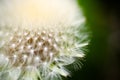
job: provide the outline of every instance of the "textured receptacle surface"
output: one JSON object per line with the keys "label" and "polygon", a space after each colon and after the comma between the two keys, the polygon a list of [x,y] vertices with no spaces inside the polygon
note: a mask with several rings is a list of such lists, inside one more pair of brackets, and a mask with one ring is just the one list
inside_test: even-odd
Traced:
{"label": "textured receptacle surface", "polygon": [[[25,67],[31,65],[38,66],[42,65],[40,64],[44,62],[49,62],[53,60],[55,56],[59,55],[60,45],[59,41],[58,43],[58,38],[54,37],[59,35],[56,35],[51,31],[52,32],[48,31],[39,31],[39,30],[35,32],[36,31],[31,31],[25,30],[21,32],[15,32],[13,33],[8,41],[4,46],[5,55],[7,56],[10,61],[10,63],[13,63],[13,66],[20,66]],[[60,34],[59,32],[58,34]]]}
{"label": "textured receptacle surface", "polygon": [[[38,73],[40,69],[40,74],[43,79],[44,77],[44,80],[47,80],[49,77],[54,76],[60,77],[59,74],[63,76],[68,76],[69,74],[65,68],[63,67],[66,65],[67,65],[71,64],[75,62],[75,57],[79,57],[80,58],[84,57],[84,54],[80,48],[82,49],[83,46],[87,45],[86,41],[85,43],[78,44],[80,43],[79,41],[80,37],[78,32],[74,32],[74,28],[73,30],[72,28],[69,28],[59,29],[59,31],[56,29],[33,29],[35,30],[29,29],[23,29],[15,28],[17,29],[12,29],[8,31],[7,31],[3,29],[0,30],[0,38],[1,36],[0,42],[1,46],[0,47],[0,56],[4,62],[4,63],[0,64],[3,66],[7,65],[6,69],[11,68],[11,67],[17,69],[24,70],[27,72],[26,70],[31,71],[35,69],[38,69]],[[76,27],[75,31],[76,30],[78,29]],[[84,37],[85,37],[84,35],[83,39],[84,41]],[[35,73],[36,75],[36,71],[34,71]],[[79,63],[78,65],[80,65]],[[33,74],[32,72],[31,74]]]}

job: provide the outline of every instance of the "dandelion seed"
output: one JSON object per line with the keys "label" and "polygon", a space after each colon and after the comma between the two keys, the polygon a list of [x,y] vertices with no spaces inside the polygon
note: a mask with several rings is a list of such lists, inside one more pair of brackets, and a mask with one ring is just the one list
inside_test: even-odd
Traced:
{"label": "dandelion seed", "polygon": [[31,49],[30,52],[33,56],[34,54],[34,49]]}
{"label": "dandelion seed", "polygon": [[48,48],[46,47],[44,47],[44,51],[47,52],[48,50]]}
{"label": "dandelion seed", "polygon": [[26,60],[28,56],[27,55],[23,55],[23,60]]}
{"label": "dandelion seed", "polygon": [[18,58],[17,57],[17,55],[13,55],[14,59]]}
{"label": "dandelion seed", "polygon": [[30,49],[33,47],[30,45],[28,45],[27,48]]}
{"label": "dandelion seed", "polygon": [[14,48],[16,47],[16,44],[12,44],[11,47]]}
{"label": "dandelion seed", "polygon": [[42,42],[38,42],[38,46],[42,46]]}

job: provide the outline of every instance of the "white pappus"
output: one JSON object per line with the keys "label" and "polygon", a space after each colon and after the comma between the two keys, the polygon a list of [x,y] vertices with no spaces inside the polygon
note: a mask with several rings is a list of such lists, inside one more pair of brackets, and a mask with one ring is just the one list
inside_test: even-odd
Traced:
{"label": "white pappus", "polygon": [[77,5],[76,0],[1,0],[0,3],[0,80],[58,80],[62,79],[61,75],[65,77],[70,76],[70,72],[65,66],[73,64],[74,68],[76,68],[81,67],[80,63],[76,63],[76,58],[83,58],[85,55],[83,49],[84,46],[88,45],[88,39],[87,41],[88,34],[83,32],[84,31],[79,31],[85,27],[81,26],[85,21],[85,18],[82,16],[80,11]]}

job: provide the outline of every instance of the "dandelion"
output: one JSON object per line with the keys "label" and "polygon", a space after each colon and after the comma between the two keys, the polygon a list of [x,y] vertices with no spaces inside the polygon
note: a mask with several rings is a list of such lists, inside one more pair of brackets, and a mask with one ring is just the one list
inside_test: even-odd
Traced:
{"label": "dandelion", "polygon": [[70,76],[70,71],[64,66],[72,65],[76,68],[81,66],[80,63],[77,63],[76,60],[78,58],[80,59],[84,57],[84,51],[82,50],[84,46],[88,45],[87,37],[88,35],[82,31],[81,31],[84,27],[81,26],[84,22],[85,21],[83,16],[79,15],[80,13],[75,0],[11,0],[13,1],[5,0],[1,0],[0,3],[0,80],[58,80],[62,79],[62,75],[63,76],[65,77]]}

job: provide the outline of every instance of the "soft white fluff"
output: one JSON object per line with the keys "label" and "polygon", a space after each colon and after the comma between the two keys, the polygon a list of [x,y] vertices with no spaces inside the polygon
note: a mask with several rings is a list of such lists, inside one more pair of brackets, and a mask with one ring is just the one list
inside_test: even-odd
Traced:
{"label": "soft white fluff", "polygon": [[[80,67],[80,63],[76,62],[76,57],[80,58],[84,57],[84,53],[82,49],[84,46],[88,45],[88,41],[84,42],[87,36],[82,33],[78,32],[80,31],[78,27],[82,23],[84,22],[84,17],[81,15],[77,5],[76,0],[0,0],[0,80],[30,80],[36,80],[40,77],[40,80],[57,80],[62,79],[61,75],[66,77],[70,75],[69,71],[63,66],[71,64],[75,63],[74,64],[75,68]],[[21,46],[19,46],[19,44],[26,47],[30,47],[26,44],[29,44],[30,39],[32,39],[34,43],[30,46],[40,45],[38,44],[36,39],[40,38],[38,37],[42,37],[42,43],[45,43],[46,47],[44,47],[44,44],[41,48],[43,52],[47,46],[49,49],[49,47],[48,43],[51,43],[51,46],[55,48],[55,52],[54,50],[53,53],[57,53],[57,55],[53,55],[51,51],[53,50],[46,50],[50,53],[49,56],[45,56],[45,60],[46,59],[50,57],[49,62],[48,60],[44,61],[44,60],[40,62],[41,55],[36,58],[34,52],[26,48],[25,48],[21,49]],[[52,38],[53,43],[49,42],[50,38],[43,39],[46,37],[47,36],[42,35],[44,33],[45,35],[46,35],[51,37],[52,34]],[[33,54],[28,57],[25,56],[29,52]],[[20,65],[24,64],[27,66],[14,66],[15,62],[17,64],[15,65]],[[22,58],[19,56],[23,56],[22,57],[23,62],[20,62],[19,58]],[[36,65],[30,64],[30,63],[35,61]],[[27,37],[26,34],[28,31],[29,35]],[[40,33],[41,35],[36,36],[36,34]],[[22,54],[21,50],[25,53],[25,55]],[[36,47],[32,47],[35,48],[31,50],[36,50]],[[37,47],[38,51],[41,47]],[[57,42],[58,39],[61,42]],[[20,49],[20,50],[16,49],[16,47]],[[10,50],[14,50],[11,53]],[[1,77],[5,75],[7,76],[5,77]],[[56,42],[57,45],[53,44]],[[45,55],[46,54],[40,53],[41,54]],[[44,30],[46,31],[45,34]],[[28,39],[29,41],[26,40]],[[12,61],[11,59],[12,56]]]}
{"label": "soft white fluff", "polygon": [[79,22],[81,17],[80,18],[78,6],[76,4],[76,0],[1,0],[0,3],[0,25],[2,26],[11,25],[13,27],[19,26],[24,27],[38,27],[43,26],[47,27],[52,26],[54,28],[64,26],[70,26],[75,24]]}

